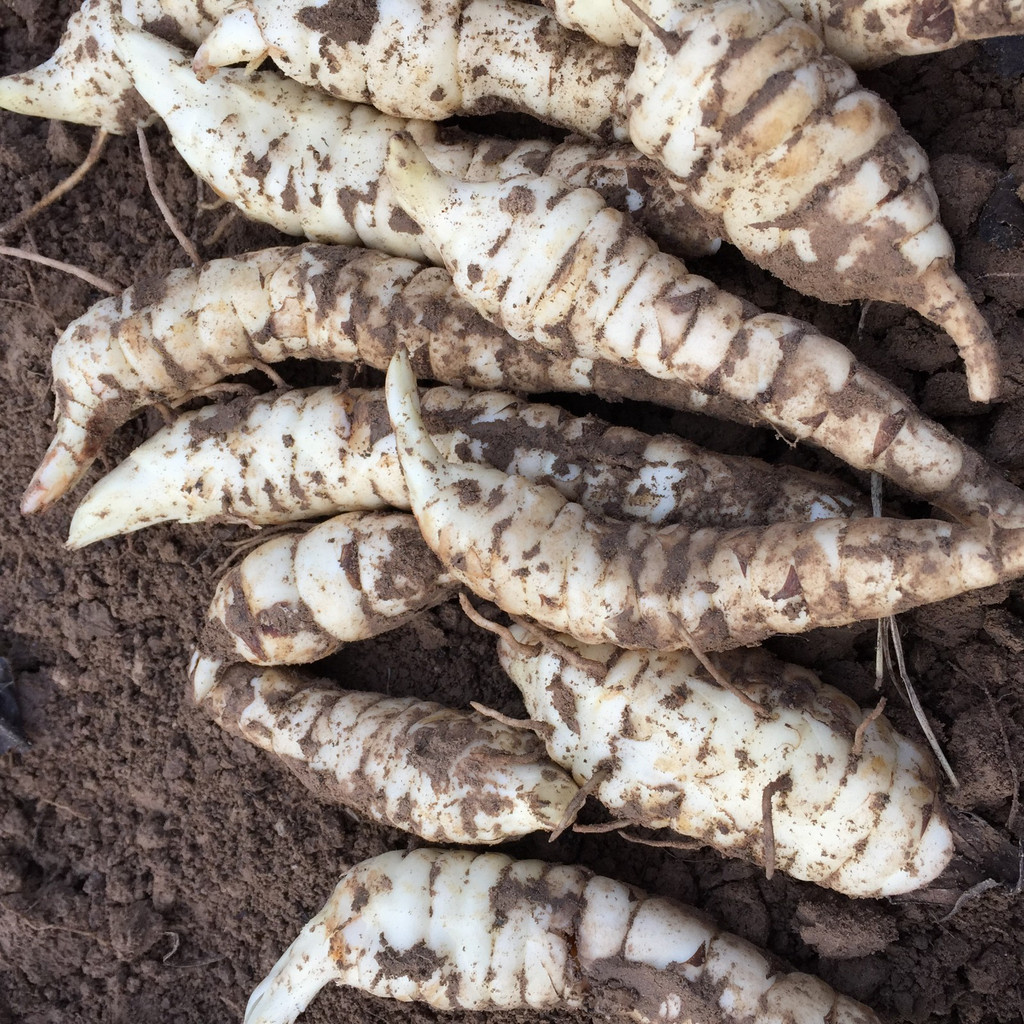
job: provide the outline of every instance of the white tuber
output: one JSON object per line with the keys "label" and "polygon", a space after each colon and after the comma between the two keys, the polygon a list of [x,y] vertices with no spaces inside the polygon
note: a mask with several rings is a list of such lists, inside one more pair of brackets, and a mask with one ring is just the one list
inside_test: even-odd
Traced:
{"label": "white tuber", "polygon": [[1019,502],[995,496],[1007,486],[1001,480],[990,493],[978,477],[978,457],[921,412],[889,381],[859,364],[847,348],[794,318],[762,312],[695,275],[636,230],[591,190],[571,188],[554,178],[526,176],[499,183],[466,183],[436,170],[408,136],[393,140],[387,169],[400,201],[440,250],[457,289],[485,315],[518,339],[530,339],[562,355],[606,359],[746,404],[782,433],[821,445],[857,468],[878,472],[962,519],[978,522],[987,515],[1004,526],[1024,526]]}
{"label": "white tuber", "polygon": [[383,170],[389,138],[397,131],[408,130],[442,167],[473,180],[491,180],[529,171],[555,174],[582,186],[594,187],[649,226],[670,247],[693,255],[714,251],[719,243],[706,232],[703,217],[673,190],[662,168],[629,146],[592,145],[577,139],[558,144],[539,140],[509,142],[438,127],[427,121],[387,116],[369,106],[341,101],[270,72],[247,74],[240,70],[225,70],[204,84],[197,80],[184,53],[164,41],[121,23],[116,44],[140,94],[163,118],[179,154],[202,179],[251,218],[269,223],[285,232],[327,242],[364,245],[400,256],[437,261],[436,254],[394,199]]}
{"label": "white tuber", "polygon": [[[164,278],[144,280],[118,296],[101,300],[65,328],[52,353],[57,432],[26,490],[21,509],[27,514],[44,510],[78,482],[110,435],[140,409],[157,402],[176,404],[199,395],[225,377],[293,357],[362,363],[385,370],[398,344],[408,347],[422,377],[482,388],[503,388],[526,392],[594,392],[610,400],[628,398],[750,422],[752,414],[737,403],[713,398],[675,382],[660,382],[640,371],[621,368],[603,360],[564,357],[517,343],[458,296],[446,271],[371,251],[337,246],[309,245],[293,248],[274,248],[172,272]],[[1005,500],[1017,492],[985,467],[991,487],[1004,489]],[[965,449],[965,460],[983,467],[980,458]]]}
{"label": "white tuber", "polygon": [[0,78],[0,108],[28,115],[58,119],[95,126],[115,134],[132,134],[138,125],[154,119],[151,111],[133,87],[131,77],[115,52],[116,24],[122,14],[132,25],[171,24],[180,36],[198,45],[233,4],[230,0],[86,0],[71,16],[53,57],[35,68]]}
{"label": "white tuber", "polygon": [[[841,692],[824,684],[809,670],[781,663],[758,651],[716,657],[716,667],[735,689],[728,691],[712,679],[690,652],[659,653],[590,646],[560,636],[559,643],[581,656],[569,664],[556,647],[498,644],[500,661],[524,696],[528,717],[551,727],[543,734],[551,759],[568,768],[581,786],[594,779],[593,795],[621,822],[671,830],[696,838],[723,853],[765,864],[854,897],[898,895],[926,885],[944,869],[953,852],[952,836],[937,793],[937,776],[929,754],[899,734],[884,717],[872,718]],[[524,645],[532,641],[530,632],[513,625],[511,634]],[[764,832],[770,815],[772,839]]]}
{"label": "white tuber", "polygon": [[541,741],[532,733],[505,725],[475,712],[464,712],[409,698],[388,698],[379,694],[349,692],[314,684],[289,671],[226,664],[196,651],[190,669],[194,699],[221,727],[276,755],[321,801],[343,805],[370,819],[411,832],[433,842],[493,844],[541,830],[552,831],[564,817],[578,787],[546,757]]}
{"label": "white tuber", "polygon": [[310,528],[305,533],[276,536],[259,546],[221,578],[210,607],[201,646],[204,651],[235,661],[266,665],[307,664],[335,653],[342,646],[398,627],[423,610],[448,600],[459,588],[423,542],[414,518],[407,513],[344,513]]}
{"label": "white tuber", "polygon": [[[444,118],[460,103],[468,110],[523,109],[595,137],[628,139],[672,173],[674,187],[748,257],[800,291],[831,302],[878,298],[911,306],[949,332],[962,352],[972,398],[991,401],[1002,386],[996,339],[953,268],[953,245],[942,224],[924,150],[904,131],[890,106],[860,85],[854,72],[838,58],[824,53],[823,43],[805,23],[791,17],[777,0],[718,0],[714,3],[660,5],[654,0],[638,0],[643,27],[636,55],[601,47],[549,24],[543,11],[511,0],[384,3],[370,0],[353,26],[334,8],[310,10],[305,0],[246,0],[210,35],[196,57],[200,69],[271,54],[289,72],[347,99],[383,101],[392,114]],[[422,96],[440,98],[441,110],[431,113]]]}
{"label": "white tuber", "polygon": [[253,993],[246,1009],[245,1024],[292,1024],[323,986],[332,981],[385,998],[422,1001],[437,1009],[584,1009],[596,1017],[642,1022],[699,1021],[709,1024],[878,1024],[873,1012],[808,975],[783,972],[758,948],[715,927],[704,915],[670,900],[647,894],[581,867],[512,860],[502,854],[422,849],[387,853],[358,864],[344,875],[322,910],[306,926]]}
{"label": "white tuber", "polygon": [[426,541],[453,577],[506,611],[589,643],[610,643],[627,648],[719,650],[756,644],[773,633],[789,633],[883,617],[1012,578],[1024,569],[1023,532],[964,527],[934,520],[834,519],[727,530],[676,525],[659,528],[594,514],[567,500],[554,489],[487,467],[445,461],[423,426],[415,384],[407,354],[398,353],[387,375],[388,406],[412,508]]}
{"label": "white tuber", "polygon": [[[319,388],[237,400],[184,414],[142,444],[90,490],[72,518],[68,545],[74,548],[162,522],[241,521],[256,527],[348,511],[410,507],[382,390]],[[428,424],[447,457],[491,465],[556,487],[564,496],[595,510],[658,524],[685,521],[693,525],[730,525],[866,514],[866,503],[836,481],[788,467],[772,467],[756,459],[716,455],[671,435],[651,436],[590,417],[575,417],[553,406],[526,402],[506,393],[434,387],[422,396]]]}
{"label": "white tuber", "polygon": [[[789,15],[807,23],[824,42],[827,49],[857,69],[879,66],[900,56],[938,52],[971,40],[1018,34],[1024,29],[1024,12],[1018,0],[995,4],[980,0],[856,0],[838,5],[828,0],[780,0]],[[609,46],[638,46],[645,27],[643,13],[669,10],[678,0],[653,0],[642,5],[630,0],[544,0],[562,25],[585,32],[589,36]]]}

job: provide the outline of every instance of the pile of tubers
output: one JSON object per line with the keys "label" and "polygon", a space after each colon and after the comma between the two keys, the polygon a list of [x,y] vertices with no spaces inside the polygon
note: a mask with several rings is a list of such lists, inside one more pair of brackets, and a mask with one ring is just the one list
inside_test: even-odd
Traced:
{"label": "pile of tubers", "polygon": [[[1024,575],[1024,492],[839,343],[792,317],[762,311],[688,271],[680,257],[714,254],[722,237],[786,282],[827,301],[883,299],[908,305],[947,330],[961,352],[972,399],[998,398],[1001,374],[995,338],[957,275],[923,152],[851,69],[982,35],[1019,32],[1018,24],[950,6],[928,34],[903,37],[864,5],[845,22],[767,0],[552,2],[552,12],[513,0],[364,1],[347,13],[303,0],[86,0],[51,62],[0,81],[0,106],[126,133],[159,116],[194,173],[247,214],[309,241],[189,267],[99,302],[65,329],[52,354],[57,433],[23,496],[24,513],[41,513],[81,481],[113,432],[145,406],[191,402],[228,377],[292,358],[355,362],[388,372],[383,391],[324,387],[205,405],[183,413],[90,489],[71,522],[71,548],[168,521],[303,525],[258,546],[220,580],[190,665],[189,696],[221,726],[279,757],[319,798],[439,844],[494,845],[537,831],[561,834],[593,796],[619,829],[660,830],[858,898],[904,894],[934,883],[954,858],[954,837],[929,752],[807,671],[752,648],[773,635],[876,619]],[[632,1020],[870,1022],[873,1013],[807,976],[788,973],[696,913],[581,869],[451,850],[421,849],[358,864],[249,1000],[248,1024],[292,1022],[327,980],[445,1009],[574,1008]],[[342,690],[294,671],[459,596],[473,618],[499,634],[495,656],[524,696],[526,719]],[[858,490],[829,477],[706,452],[671,435],[651,436],[520,397],[561,391],[637,400],[771,428],[889,480],[945,515],[911,520],[876,515]],[[485,138],[435,120],[500,110],[522,111],[585,136],[556,143]],[[500,621],[480,620],[466,593],[497,606]],[[418,391],[417,377],[447,385]]]}

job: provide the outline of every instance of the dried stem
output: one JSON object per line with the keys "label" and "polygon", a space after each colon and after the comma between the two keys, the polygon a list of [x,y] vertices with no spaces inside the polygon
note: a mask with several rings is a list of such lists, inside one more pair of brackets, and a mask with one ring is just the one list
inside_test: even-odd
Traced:
{"label": "dried stem", "polygon": [[572,825],[589,796],[610,776],[610,770],[606,768],[600,768],[578,790],[568,805],[562,817],[549,836],[549,842],[554,842]]}

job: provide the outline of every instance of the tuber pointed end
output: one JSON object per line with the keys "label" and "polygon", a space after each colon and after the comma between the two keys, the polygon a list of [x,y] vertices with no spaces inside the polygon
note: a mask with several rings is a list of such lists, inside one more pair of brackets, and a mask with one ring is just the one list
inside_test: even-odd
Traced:
{"label": "tuber pointed end", "polygon": [[197,705],[204,702],[217,685],[226,667],[224,661],[204,653],[201,647],[196,647],[191,657],[188,671],[192,698]]}
{"label": "tuber pointed end", "polygon": [[87,451],[86,432],[68,419],[61,419],[55,436],[25,491],[21,503],[21,512],[25,515],[33,515],[46,510],[79,482],[92,464],[94,458]]}
{"label": "tuber pointed end", "polygon": [[192,63],[193,72],[201,82],[207,81],[219,68],[240,63],[259,64],[269,53],[263,34],[251,4],[242,4],[231,10],[220,19],[197,51]]}
{"label": "tuber pointed end", "polygon": [[90,125],[117,134],[125,134],[146,117],[132,88],[129,76],[114,52],[111,43],[111,21],[113,4],[106,0],[86,3],[72,16],[53,56],[36,68],[0,79],[0,107],[17,113]]}
{"label": "tuber pointed end", "polygon": [[[414,372],[407,349],[403,346],[398,348],[389,365],[385,385],[385,394],[389,416],[398,441],[397,445],[400,460],[404,454],[407,458],[439,464],[444,460],[424,426]],[[407,466],[402,459],[403,471]]]}
{"label": "tuber pointed end", "polygon": [[186,90],[189,82],[195,83],[195,76],[187,59],[178,48],[118,17],[115,21],[113,34],[115,51],[126,69],[136,90],[163,118],[167,110],[174,105],[176,92],[179,88]]}
{"label": "tuber pointed end", "polygon": [[60,113],[61,109],[73,105],[75,98],[67,93],[72,84],[55,57],[33,69],[0,78],[0,108],[19,114],[69,120]]}
{"label": "tuber pointed end", "polygon": [[168,478],[164,465],[149,457],[156,445],[144,443],[119,465],[93,485],[72,516],[66,548],[75,550],[118,535],[137,531],[146,527],[169,521],[188,521],[188,496],[168,486]]}
{"label": "tuber pointed end", "polygon": [[391,140],[385,165],[385,172],[393,187],[398,201],[407,214],[415,220],[439,248],[446,240],[443,228],[445,207],[452,199],[452,186],[457,180],[438,171],[430,162],[410,134],[403,132],[394,136]]}
{"label": "tuber pointed end", "polygon": [[993,333],[970,296],[963,282],[946,261],[936,261],[917,281],[917,295],[913,307],[922,315],[945,330],[955,343],[965,364],[970,399],[977,402],[992,402],[998,398],[1002,389],[1002,373],[999,353]]}
{"label": "tuber pointed end", "polygon": [[[21,114],[97,127],[113,134],[125,134],[149,117],[138,102],[126,71],[112,54],[107,53],[93,60],[87,59],[69,65],[54,58],[31,70],[0,79],[0,108]],[[95,84],[98,80],[104,83],[104,91],[98,91]]]}
{"label": "tuber pointed end", "polygon": [[[430,521],[427,511],[432,502],[444,488],[451,485],[451,466],[437,447],[423,421],[416,381],[408,353],[404,346],[397,350],[389,365],[385,386],[385,395],[389,415],[396,439],[396,448],[409,496],[410,507],[418,522],[426,542],[436,554],[438,542],[434,525]],[[472,476],[479,472],[480,466],[459,466],[462,475]]]}
{"label": "tuber pointed end", "polygon": [[253,992],[246,1007],[244,1024],[292,1024],[325,984],[338,978],[339,971],[331,955],[331,938],[325,919],[332,905],[330,900],[324,910],[309,922]]}

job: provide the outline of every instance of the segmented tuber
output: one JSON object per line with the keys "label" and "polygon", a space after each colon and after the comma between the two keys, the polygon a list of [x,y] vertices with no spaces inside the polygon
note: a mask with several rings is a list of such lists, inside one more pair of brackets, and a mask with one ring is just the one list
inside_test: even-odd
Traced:
{"label": "segmented tuber", "polygon": [[207,623],[200,645],[204,651],[230,662],[239,660],[262,665],[307,664],[335,653],[342,646],[398,627],[423,610],[450,599],[459,587],[424,543],[414,518],[407,513],[341,513],[303,533],[273,537],[252,551],[220,580],[207,616]]}
{"label": "segmented tuber", "polygon": [[457,289],[485,315],[518,339],[530,339],[562,355],[604,358],[745,403],[781,432],[819,444],[858,468],[879,472],[963,520],[978,522],[986,514],[1005,526],[1024,526],[1019,494],[940,426],[926,419],[899,390],[879,375],[858,364],[849,350],[794,318],[762,312],[688,271],[680,261],[662,252],[591,190],[570,188],[553,178],[526,176],[499,183],[466,183],[435,170],[409,137],[395,138],[387,167],[399,200],[439,248]]}
{"label": "segmented tuber", "polygon": [[340,804],[370,818],[436,842],[490,844],[506,841],[537,830],[553,830],[563,818],[578,787],[546,757],[542,742],[530,732],[513,728],[474,712],[464,712],[418,700],[344,691],[313,684],[290,671],[223,664],[196,651],[192,658],[191,673],[195,701],[223,728],[276,755],[321,801]]}
{"label": "segmented tuber", "polygon": [[627,397],[749,422],[753,414],[738,403],[709,397],[676,382],[655,380],[645,373],[582,357],[564,358],[532,346],[519,345],[460,298],[445,270],[374,252],[337,246],[310,246],[271,249],[175,271],[164,278],[143,281],[118,296],[102,300],[68,326],[53,349],[52,370],[56,400],[56,434],[25,492],[21,510],[27,514],[45,509],[78,482],[113,431],[141,409],[155,402],[178,403],[196,396],[226,376],[292,358],[362,362],[385,370],[398,344],[409,348],[421,377],[484,388],[503,388],[526,392],[593,392],[613,400]]}
{"label": "segmented tuber", "polygon": [[662,168],[627,145],[593,145],[576,139],[557,144],[539,140],[511,142],[438,127],[428,121],[388,116],[369,106],[340,101],[269,72],[249,75],[227,69],[204,84],[197,80],[184,53],[159,39],[121,23],[117,50],[131,71],[136,89],[164,120],[178,152],[199,176],[253,219],[267,222],[288,233],[340,244],[364,244],[395,255],[436,261],[436,254],[395,201],[382,171],[390,138],[396,131],[409,130],[442,167],[475,180],[490,180],[528,171],[552,173],[582,186],[594,187],[637,217],[670,247],[694,255],[715,251],[719,241],[707,233],[704,219],[674,190]]}
{"label": "segmented tuber", "polygon": [[581,786],[594,780],[593,795],[620,821],[692,835],[723,853],[772,867],[859,898],[894,895],[925,886],[943,870],[953,853],[952,836],[937,794],[937,777],[930,755],[895,731],[884,717],[872,718],[838,690],[825,685],[809,670],[775,661],[760,651],[717,657],[717,668],[735,689],[723,689],[689,652],[659,653],[582,645],[565,636],[558,641],[581,656],[570,663],[555,649],[539,645],[530,652],[531,633],[513,625],[512,634],[521,645],[498,640],[499,659],[523,695],[529,717],[551,727],[543,734],[550,757],[570,770]]}
{"label": "segmented tuber", "polygon": [[343,876],[323,909],[307,925],[253,993],[246,1009],[245,1024],[291,1024],[328,982],[351,986],[380,997],[422,1001],[438,1009],[583,1008],[598,1017],[642,1022],[699,1020],[711,1024],[765,1024],[795,1020],[805,1024],[878,1024],[871,1011],[810,976],[780,971],[760,949],[715,927],[704,915],[667,899],[654,897],[581,867],[514,860],[500,854],[422,849],[387,853],[356,865]]}
{"label": "segmented tuber", "polygon": [[[789,15],[807,23],[824,42],[827,49],[857,69],[877,66],[900,56],[930,53],[948,49],[968,40],[1020,33],[1024,27],[1024,13],[1017,1],[996,4],[982,0],[857,0],[837,5],[829,0],[780,0]],[[649,0],[645,3],[623,0],[544,0],[562,25],[579,30],[608,46],[638,46],[645,28],[644,14],[669,11],[677,0]]]}
{"label": "segmented tuber", "polygon": [[[185,414],[150,438],[90,490],[72,518],[68,545],[76,547],[166,521],[195,522],[215,519],[266,525],[355,510],[410,507],[382,391],[322,388],[287,392],[211,406]],[[658,524],[685,521],[694,526],[747,524],[865,514],[867,505],[852,490],[829,478],[746,458],[716,455],[671,435],[650,436],[628,428],[613,427],[594,417],[575,417],[555,407],[526,402],[506,393],[435,387],[422,396],[427,422],[447,457],[489,465],[556,487],[564,496],[594,510]]]}
{"label": "segmented tuber", "polygon": [[[372,99],[402,116],[445,117],[456,108],[490,111],[496,105],[526,110],[592,136],[625,138],[666,166],[678,191],[749,258],[804,293],[833,302],[875,298],[909,305],[947,330],[964,356],[972,398],[989,401],[1000,392],[1001,372],[995,339],[953,268],[953,244],[942,225],[924,151],[901,127],[896,114],[878,96],[861,87],[849,65],[824,52],[823,43],[804,22],[791,17],[777,0],[720,0],[712,4],[639,5],[643,26],[633,66],[627,52],[587,44],[581,36],[559,32],[542,11],[510,0],[447,0],[445,4],[369,2],[358,32],[343,29],[338,10],[311,10],[305,0],[245,0],[210,35],[195,57],[199,70],[270,55],[289,72],[350,100]],[[430,97],[441,102],[431,113]]]}
{"label": "segmented tuber", "polygon": [[973,529],[935,520],[835,519],[726,530],[678,525],[658,528],[590,513],[552,489],[488,467],[455,464],[444,459],[424,428],[408,356],[399,352],[388,373],[388,406],[413,511],[426,541],[448,571],[470,589],[506,610],[588,643],[610,643],[626,648],[718,650],[755,644],[774,633],[788,633],[882,617],[1012,578],[1024,568],[1023,531]]}

